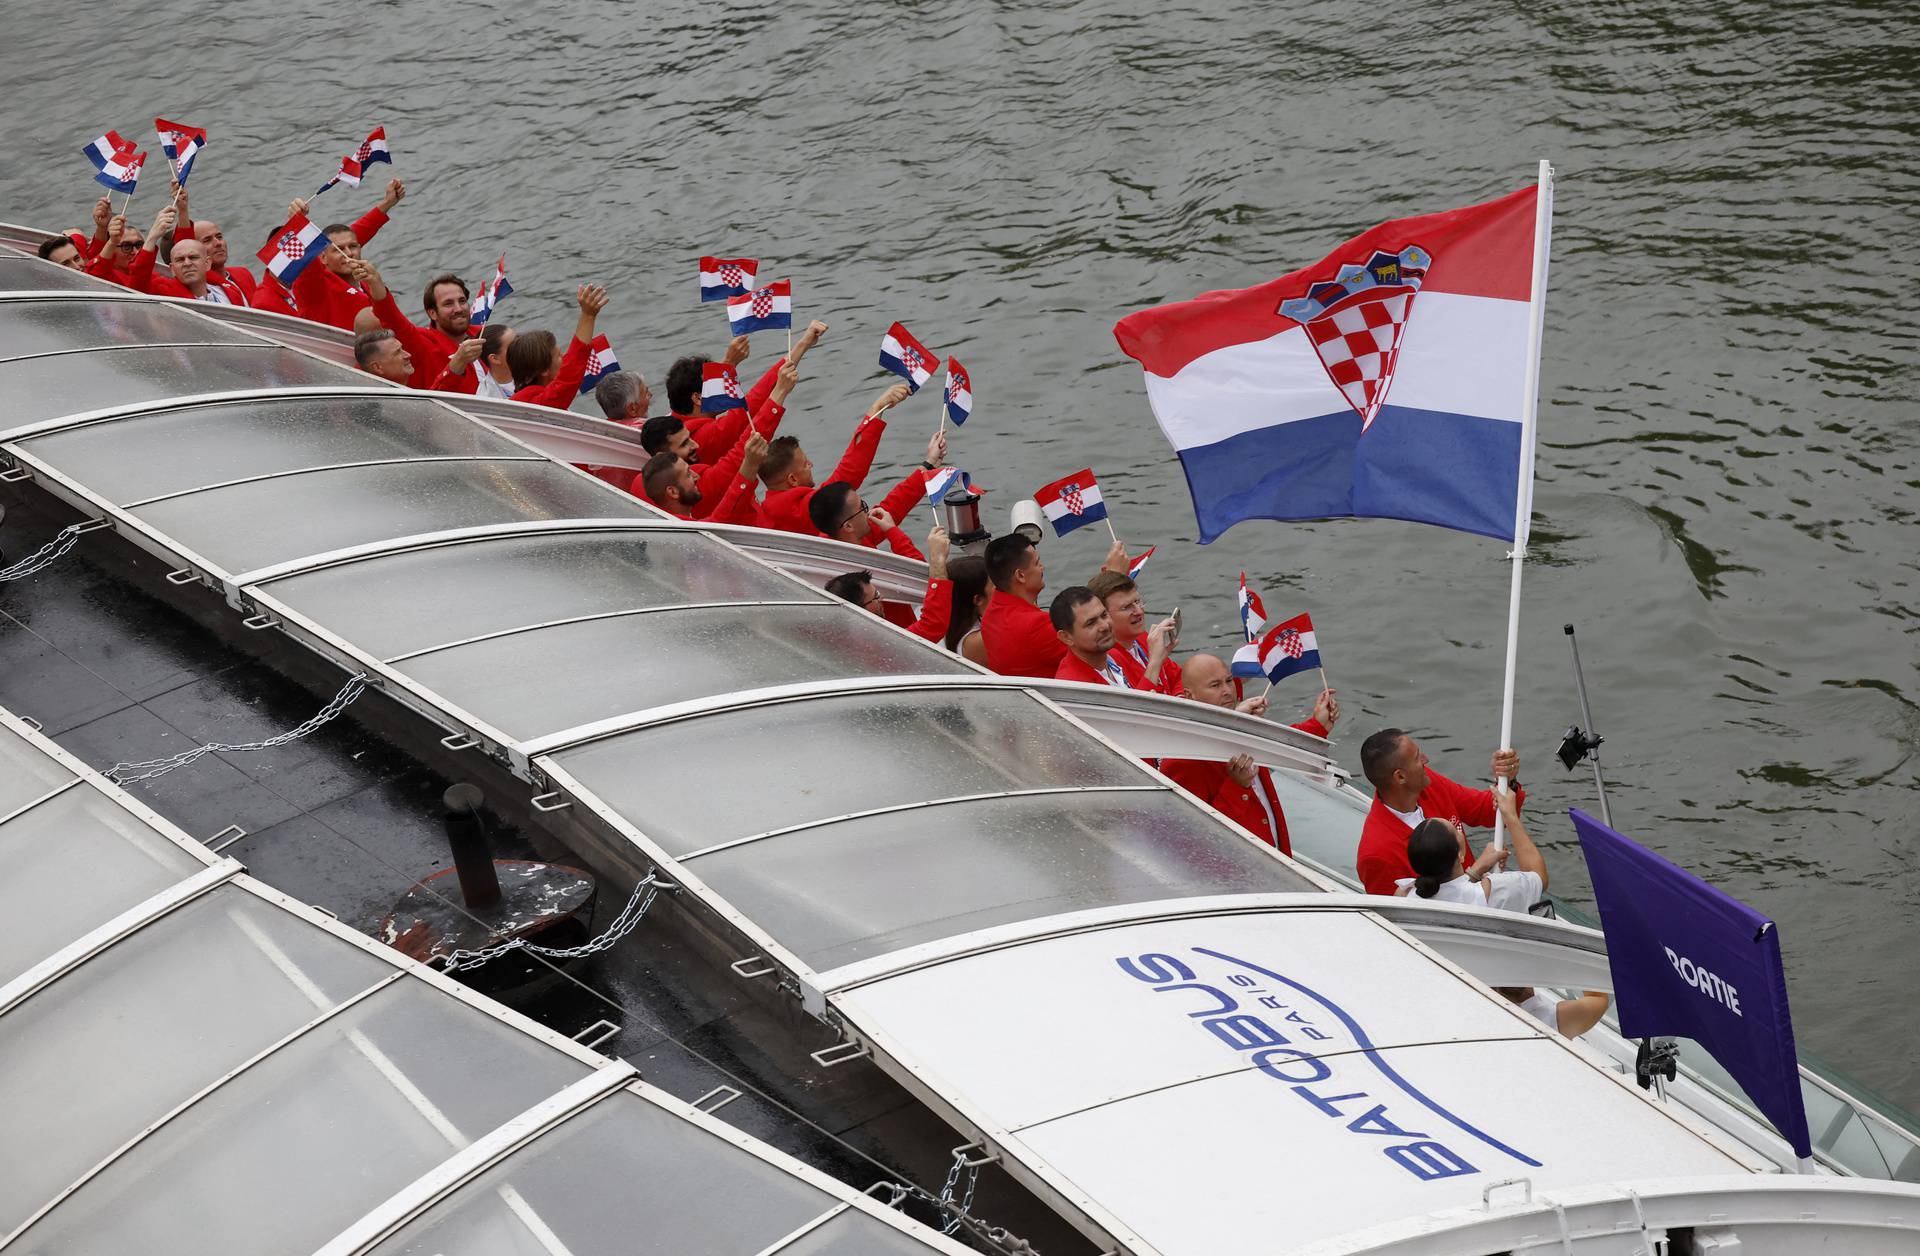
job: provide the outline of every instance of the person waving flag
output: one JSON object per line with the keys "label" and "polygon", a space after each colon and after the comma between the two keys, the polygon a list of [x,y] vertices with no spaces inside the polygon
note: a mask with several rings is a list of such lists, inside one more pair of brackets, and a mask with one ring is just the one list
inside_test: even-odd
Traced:
{"label": "person waving flag", "polygon": [[776,281],[766,286],[728,299],[726,307],[732,333],[737,336],[770,329],[791,329],[791,281]]}
{"label": "person waving flag", "polygon": [[469,324],[472,334],[478,335],[478,329],[488,321],[500,301],[513,291],[507,277],[503,253],[497,263],[495,277],[482,282],[479,292],[470,305]]}
{"label": "person waving flag", "polygon": [[295,213],[256,255],[264,264],[267,271],[286,288],[290,289],[300,273],[329,247],[330,241],[326,235],[303,215]]}
{"label": "person waving flag", "polygon": [[956,426],[962,425],[970,416],[973,404],[969,374],[955,358],[948,356],[946,366],[946,377],[944,389],[944,421],[950,421]]}
{"label": "person waving flag", "polygon": [[602,334],[595,337],[590,347],[590,352],[578,395],[585,395],[593,391],[602,378],[621,369],[607,336]]}
{"label": "person waving flag", "polygon": [[1081,527],[1094,522],[1106,520],[1112,528],[1099,486],[1090,469],[1084,469],[1037,489],[1034,496],[1058,537],[1062,537]]}
{"label": "person waving flag", "polygon": [[699,407],[703,413],[717,414],[734,409],[747,409],[743,391],[734,366],[723,363],[706,362],[702,364],[702,388]]}
{"label": "person waving flag", "polygon": [[[1272,685],[1285,677],[1306,669],[1320,669],[1322,665],[1310,616],[1304,613],[1279,624],[1263,636],[1259,643],[1260,667]],[[1327,687],[1323,670],[1321,676],[1323,690]]]}
{"label": "person waving flag", "polygon": [[187,183],[195,156],[206,143],[205,129],[156,118],[153,122],[163,151],[173,168],[175,179],[183,188]]}
{"label": "person waving flag", "polygon": [[700,299],[703,303],[746,296],[753,290],[757,277],[758,259],[740,258],[721,258],[702,256],[699,263]]}
{"label": "person waving flag", "polygon": [[908,382],[911,392],[916,392],[932,375],[940,360],[914,338],[901,323],[895,321],[883,336],[878,363],[887,370],[900,376]]}

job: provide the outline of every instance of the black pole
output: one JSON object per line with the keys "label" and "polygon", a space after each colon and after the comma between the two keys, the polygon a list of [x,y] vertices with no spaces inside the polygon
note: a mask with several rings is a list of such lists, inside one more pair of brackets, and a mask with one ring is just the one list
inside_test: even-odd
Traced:
{"label": "black pole", "polygon": [[463,898],[467,906],[477,908],[493,906],[501,901],[501,892],[497,874],[479,813],[485,796],[478,787],[469,783],[458,783],[449,787],[442,796],[445,809],[443,820]]}
{"label": "black pole", "polygon": [[1581,712],[1587,735],[1586,751],[1592,756],[1600,820],[1610,828],[1612,824],[1598,748],[1602,740],[1594,728],[1573,623],[1564,624],[1564,631],[1569,640],[1573,669]]}

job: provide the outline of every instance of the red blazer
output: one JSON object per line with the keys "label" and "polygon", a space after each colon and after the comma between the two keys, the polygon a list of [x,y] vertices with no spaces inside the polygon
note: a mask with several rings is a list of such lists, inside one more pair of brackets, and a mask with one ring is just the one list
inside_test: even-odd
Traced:
{"label": "red blazer", "polygon": [[[1376,795],[1364,823],[1357,855],[1356,871],[1367,893],[1394,895],[1397,879],[1415,876],[1407,855],[1407,839],[1412,829],[1391,812]],[[1497,811],[1491,790],[1465,788],[1429,768],[1430,783],[1417,802],[1427,818],[1457,820],[1474,827],[1492,827]],[[1525,791],[1518,792],[1518,802],[1524,803]]]}
{"label": "red blazer", "polygon": [[[411,359],[413,367],[408,383],[411,388],[426,389],[435,387],[459,343],[436,328],[416,325],[402,314],[390,290],[386,297],[370,303],[382,326],[394,332]],[[469,374],[478,367],[469,366]]]}
{"label": "red blazer", "polygon": [[982,616],[980,627],[990,669],[998,674],[1049,678],[1056,677],[1061,661],[1070,654],[1056,635],[1047,612],[1010,593],[997,591]]}
{"label": "red blazer", "polygon": [[907,628],[913,634],[937,644],[943,643],[950,620],[952,586],[948,580],[929,578],[920,616]]}
{"label": "red blazer", "polygon": [[[1261,840],[1289,855],[1292,851],[1285,815],[1269,769],[1263,766],[1257,769],[1254,787],[1241,786],[1231,778],[1225,762],[1209,760],[1163,760],[1159,766],[1162,773]],[[1325,736],[1328,730],[1316,720],[1310,718],[1291,727],[1319,736]],[[1273,823],[1267,820],[1270,808]]]}
{"label": "red blazer", "polygon": [[[571,340],[562,360],[558,373],[550,384],[530,385],[515,390],[512,400],[564,410],[569,409],[578,395],[592,347],[576,337]],[[476,363],[468,372],[478,368]]]}

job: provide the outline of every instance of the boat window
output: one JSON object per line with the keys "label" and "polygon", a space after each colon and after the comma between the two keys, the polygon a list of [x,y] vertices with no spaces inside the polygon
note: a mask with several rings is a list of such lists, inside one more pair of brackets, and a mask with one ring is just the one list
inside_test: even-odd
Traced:
{"label": "boat window", "polygon": [[1316,888],[1305,877],[1170,793],[1124,793],[1018,797],[943,805],[907,812],[855,819],[728,848],[688,861],[697,876],[820,972],[891,951],[1006,923],[1119,904],[1219,894],[1303,891]]}
{"label": "boat window", "polygon": [[21,1250],[41,1252],[140,1252],[149,1256],[312,1251],[448,1155],[587,1074],[587,1065],[419,981],[400,981],[329,1019],[214,1090],[122,1155],[23,1233]]}
{"label": "boat window", "polygon": [[268,582],[261,589],[377,658],[385,659],[489,633],[570,617],[689,603],[825,598],[701,535],[625,529],[614,531],[551,533],[497,537],[374,557]]}
{"label": "boat window", "polygon": [[[626,1256],[630,1253],[760,1252],[838,1203],[825,1192],[637,1096],[623,1092],[607,1098],[518,1151],[448,1196],[372,1250],[375,1256],[435,1256],[442,1253],[482,1256],[565,1251],[576,1256]],[[560,1244],[541,1244],[531,1226],[549,1230]]]}
{"label": "boat window", "polygon": [[62,430],[22,440],[20,448],[77,480],[111,503],[123,504],[254,476],[373,460],[437,457],[533,457],[532,452],[428,399],[360,397],[246,401],[176,409]]}
{"label": "boat window", "polygon": [[9,359],[97,347],[156,345],[175,343],[223,343],[259,345],[258,339],[186,311],[159,304],[123,301],[64,300],[0,302],[0,356]]}
{"label": "boat window", "polygon": [[[30,256],[0,254],[0,291],[92,291],[104,293],[124,292],[125,290],[98,278]],[[37,244],[23,247],[35,248]]]}
{"label": "boat window", "polygon": [[7,402],[0,414],[0,436],[34,423],[105,408],[166,400],[181,396],[282,387],[367,386],[372,378],[281,347],[237,345],[224,347],[136,348],[0,362],[0,394]]}
{"label": "boat window", "polygon": [[[959,691],[922,690],[863,693],[751,707],[623,734],[555,755],[558,764],[675,856],[749,835],[861,811],[927,800],[1058,786],[1145,785],[1152,781],[1135,764],[1093,739],[1023,692],[983,690]],[[741,764],[779,764],[777,774],[730,770]]]}
{"label": "boat window", "polygon": [[[393,967],[236,887],[223,885],[124,939],[16,1006],[0,1022],[8,1047],[0,1076],[0,1105],[16,1135],[0,1139],[0,1234],[9,1232],[133,1136],[229,1071],[339,1002],[392,973]],[[84,894],[97,893],[98,883],[90,880]]]}
{"label": "boat window", "polygon": [[73,779],[75,775],[57,761],[5,727],[0,725],[0,818],[8,815],[62,783]]}
{"label": "boat window", "polygon": [[352,546],[452,528],[573,517],[653,517],[637,502],[569,469],[543,461],[523,462],[432,462],[333,469],[197,492],[135,509],[132,514],[232,574]]}
{"label": "boat window", "polygon": [[1285,813],[1291,846],[1296,853],[1352,880],[1355,873],[1355,854],[1366,812],[1366,804],[1324,783],[1293,773],[1275,770],[1270,775]]}
{"label": "boat window", "polygon": [[47,956],[152,895],[198,871],[204,864],[136,818],[92,785],[82,783],[18,813],[0,825],[0,862],[7,870],[0,878],[0,985],[13,979]]}
{"label": "boat window", "polygon": [[[672,610],[557,625],[441,650],[396,664],[396,669],[517,740],[529,740],[630,712],[757,687],[879,674],[963,672],[961,663],[887,627],[848,603],[828,605]],[[768,769],[729,757],[725,766],[689,765],[687,770],[706,774],[715,789],[734,789],[737,773]]]}

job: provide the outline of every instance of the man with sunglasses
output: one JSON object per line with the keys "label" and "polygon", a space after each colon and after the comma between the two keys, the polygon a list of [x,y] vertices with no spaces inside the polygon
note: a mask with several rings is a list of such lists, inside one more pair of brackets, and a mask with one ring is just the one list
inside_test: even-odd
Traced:
{"label": "man with sunglasses", "polygon": [[897,524],[886,503],[871,507],[861,498],[853,485],[840,481],[832,481],[815,489],[808,505],[809,519],[819,533],[830,538],[874,549],[884,540],[895,552],[914,559],[925,558],[909,537]]}

